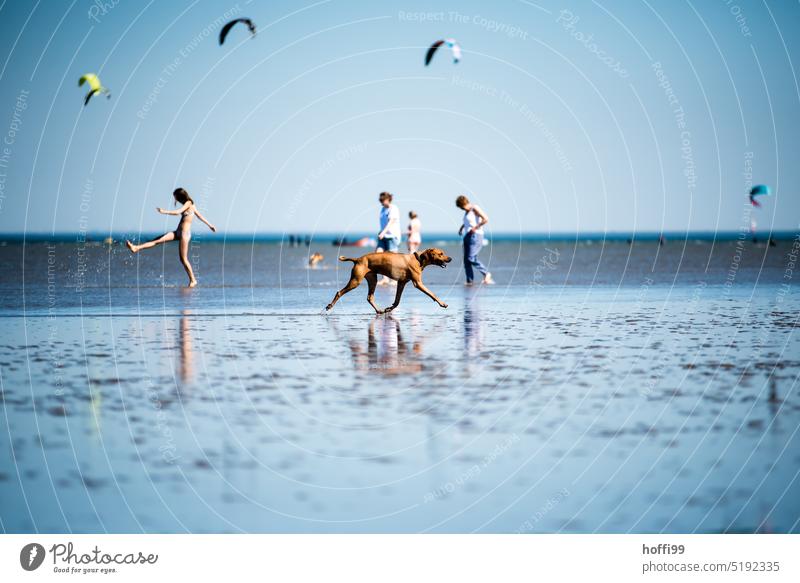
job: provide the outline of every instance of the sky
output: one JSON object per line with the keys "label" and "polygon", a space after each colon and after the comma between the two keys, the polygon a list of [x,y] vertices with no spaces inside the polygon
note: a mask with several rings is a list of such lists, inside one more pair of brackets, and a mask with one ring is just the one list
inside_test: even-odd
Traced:
{"label": "sky", "polygon": [[[759,229],[796,230],[800,219],[799,108],[798,72],[800,3],[743,1],[502,1],[494,2],[249,1],[135,2],[128,0],[0,1],[0,233],[149,232],[174,229],[175,218],[158,215],[155,207],[170,207],[173,188],[186,187],[209,219],[225,233],[377,233],[379,192],[392,191],[403,217],[416,210],[427,232],[455,232],[462,221],[454,199],[464,193],[487,212],[494,233],[546,233],[661,231],[736,231],[756,222]],[[445,49],[424,66],[425,49],[435,40],[453,37],[462,45],[463,59],[456,65]],[[112,97],[94,97],[84,108],[80,75],[97,72]],[[234,17],[252,17],[259,31],[252,40],[244,26],[234,28],[223,47],[216,41],[221,24]],[[769,184],[775,192],[758,210],[748,205],[746,193],[752,183]]]}

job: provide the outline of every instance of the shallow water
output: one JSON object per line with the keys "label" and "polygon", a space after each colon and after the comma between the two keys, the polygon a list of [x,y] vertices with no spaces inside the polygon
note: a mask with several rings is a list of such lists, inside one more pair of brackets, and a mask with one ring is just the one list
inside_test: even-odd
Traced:
{"label": "shallow water", "polygon": [[[330,316],[319,313],[349,272],[330,263],[339,250],[325,249],[327,269],[305,269],[305,250],[268,245],[198,245],[200,289],[186,290],[172,248],[133,259],[116,247],[36,244],[0,247],[2,340],[0,442],[0,525],[5,532],[418,532],[695,532],[800,531],[800,399],[797,394],[800,353],[797,331],[800,296],[787,270],[793,248],[790,240],[772,248],[732,243],[657,246],[502,244],[484,250],[499,286],[463,288],[459,258],[447,270],[426,269],[425,282],[450,305],[445,311],[411,288],[392,317],[371,315],[362,288],[344,297]],[[378,289],[378,304],[391,303],[393,289]]]}

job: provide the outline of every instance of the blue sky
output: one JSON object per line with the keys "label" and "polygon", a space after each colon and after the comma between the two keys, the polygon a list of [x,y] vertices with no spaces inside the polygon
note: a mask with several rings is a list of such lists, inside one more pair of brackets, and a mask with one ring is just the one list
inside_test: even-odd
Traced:
{"label": "blue sky", "polygon": [[[487,210],[494,231],[519,232],[736,230],[756,220],[760,229],[797,229],[800,219],[797,117],[800,112],[796,70],[800,5],[796,2],[524,2],[279,2],[132,2],[125,0],[41,2],[7,0],[0,5],[0,140],[0,232],[155,231],[173,228],[174,219],[157,215],[154,207],[170,205],[173,187],[185,186],[220,229],[229,232],[375,232],[379,191],[392,191],[403,214],[416,209],[427,231],[453,231],[461,221],[453,199],[464,192]],[[427,45],[441,37],[456,37],[464,49],[463,61],[456,65],[442,52],[427,69],[422,63]],[[223,48],[216,43],[219,22],[233,16],[250,16],[260,28],[252,41],[244,28],[235,29]],[[112,99],[96,98],[85,109],[78,77],[95,71],[112,91]],[[770,184],[777,193],[758,210],[747,207],[745,193],[751,181]]]}

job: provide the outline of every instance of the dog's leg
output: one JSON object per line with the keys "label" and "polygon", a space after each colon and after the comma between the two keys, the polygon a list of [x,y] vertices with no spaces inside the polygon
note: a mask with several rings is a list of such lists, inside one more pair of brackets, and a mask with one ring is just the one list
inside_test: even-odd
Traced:
{"label": "dog's leg", "polygon": [[377,281],[377,276],[374,272],[370,271],[364,276],[368,284],[368,294],[367,298],[369,303],[375,310],[377,314],[381,314],[382,312],[376,305],[374,301],[374,294],[376,289]]}
{"label": "dog's leg", "polygon": [[399,306],[403,290],[408,280],[399,280],[397,283],[397,287],[395,299],[393,304],[384,310],[385,314],[386,313],[390,312]]}
{"label": "dog's leg", "polygon": [[355,266],[351,273],[351,278],[348,283],[340,290],[336,293],[332,301],[327,305],[326,309],[327,311],[331,310],[338,300],[345,294],[356,288],[361,282],[364,276],[359,270],[358,272]]}
{"label": "dog's leg", "polygon": [[412,281],[413,285],[419,290],[428,296],[436,302],[443,308],[447,308],[448,306],[440,300],[423,284],[421,280]]}

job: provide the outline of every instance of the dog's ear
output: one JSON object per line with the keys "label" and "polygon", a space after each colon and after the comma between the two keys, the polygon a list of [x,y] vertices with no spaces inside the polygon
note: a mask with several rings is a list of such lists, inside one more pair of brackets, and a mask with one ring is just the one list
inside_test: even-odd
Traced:
{"label": "dog's ear", "polygon": [[420,253],[419,255],[419,253],[415,251],[413,254],[417,261],[421,263]]}

